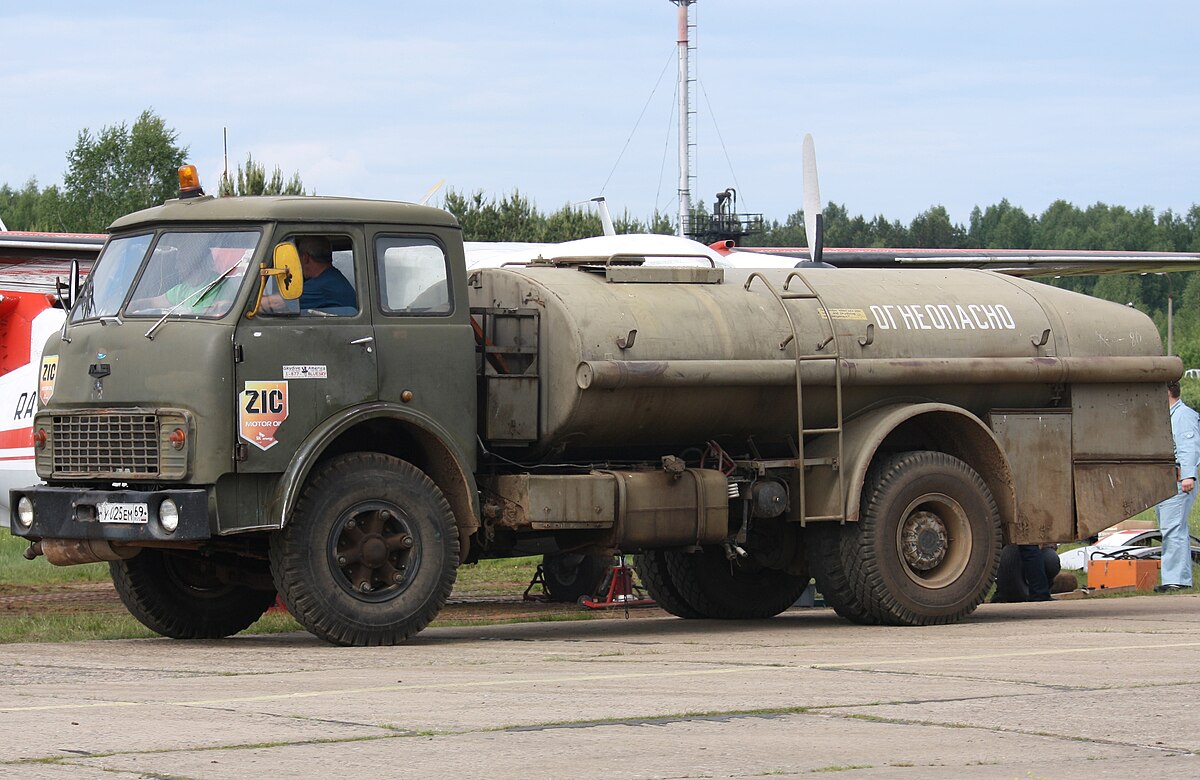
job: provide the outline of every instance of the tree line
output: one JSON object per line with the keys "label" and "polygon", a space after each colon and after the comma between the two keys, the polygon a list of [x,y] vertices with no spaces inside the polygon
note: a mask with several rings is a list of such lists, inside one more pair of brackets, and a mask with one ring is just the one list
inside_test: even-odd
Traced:
{"label": "tree line", "polygon": [[[67,153],[63,184],[40,187],[35,177],[22,186],[0,185],[0,218],[9,230],[92,233],[102,233],[117,217],[162,203],[178,193],[178,168],[187,160],[188,147],[178,145],[179,134],[151,109],[144,110],[132,125],[124,123],[104,127],[94,133],[86,128],[79,132],[74,146]],[[286,180],[278,166],[268,175],[265,166],[248,155],[244,165],[239,163],[235,175],[224,173],[218,187],[220,195],[306,194],[298,172]]]}
{"label": "tree line", "polygon": [[[882,216],[852,215],[846,205],[830,202],[822,212],[826,245],[844,247],[1088,250],[1200,252],[1200,205],[1181,213],[1144,206],[1136,209],[1098,203],[1083,208],[1059,199],[1038,215],[1004,201],[972,210],[967,224],[954,223],[944,206],[934,205],[905,224]],[[187,159],[188,147],[179,145],[179,134],[151,109],[144,110],[132,126],[122,123],[93,132],[84,128],[67,154],[62,186],[40,187],[34,178],[19,187],[0,185],[0,217],[10,230],[100,233],[118,216],[162,203],[177,192],[177,168]],[[441,205],[458,219],[467,241],[558,242],[602,234],[601,220],[592,209],[568,204],[546,213],[518,190],[499,198],[448,190]],[[1050,283],[1139,308],[1152,316],[1165,335],[1168,298],[1174,303],[1175,348],[1188,366],[1200,366],[1200,274],[1180,273],[1063,278]],[[234,175],[222,175],[219,195],[307,194],[298,172],[286,179],[277,165],[271,173],[249,154]],[[804,212],[798,209],[782,221],[767,220],[762,231],[743,240],[745,246],[805,246]],[[674,233],[671,217],[658,212],[643,219],[624,213],[613,220],[618,233]]]}

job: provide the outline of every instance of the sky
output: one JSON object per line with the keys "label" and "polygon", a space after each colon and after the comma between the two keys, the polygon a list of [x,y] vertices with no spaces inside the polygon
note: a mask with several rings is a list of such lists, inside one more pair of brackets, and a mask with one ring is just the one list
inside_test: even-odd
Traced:
{"label": "sky", "polygon": [[[668,0],[456,0],[452,2],[292,2],[112,3],[0,0],[0,184],[59,184],[79,132],[132,122],[150,107],[175,131],[212,192],[224,163],[223,130],[227,130],[230,169],[249,155],[323,194],[417,201],[435,184],[498,198],[517,190],[547,212],[603,194],[614,213],[646,219],[656,210],[676,214],[676,7]],[[695,195],[711,205],[715,193],[734,186],[740,209],[782,221],[802,207],[801,142],[805,132],[815,135],[822,200],[844,204],[850,212],[906,222],[935,204],[947,207],[954,222],[967,223],[972,207],[1007,201],[1037,214],[1055,200],[1185,211],[1200,199],[1200,87],[1195,40],[1200,33],[1200,2],[1180,1],[970,0],[698,0],[694,7],[697,49]]]}

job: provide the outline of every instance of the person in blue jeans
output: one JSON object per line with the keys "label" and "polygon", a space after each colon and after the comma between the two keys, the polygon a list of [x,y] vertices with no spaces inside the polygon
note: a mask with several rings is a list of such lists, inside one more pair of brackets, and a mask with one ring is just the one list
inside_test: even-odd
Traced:
{"label": "person in blue jeans", "polygon": [[1042,547],[1035,544],[1022,544],[1018,546],[1022,573],[1028,589],[1027,601],[1051,601],[1051,581],[1054,577],[1048,573]]}
{"label": "person in blue jeans", "polygon": [[1165,500],[1156,507],[1156,514],[1162,537],[1161,584],[1154,589],[1159,592],[1167,592],[1191,588],[1193,584],[1189,518],[1196,495],[1197,470],[1200,465],[1200,416],[1180,400],[1180,387],[1178,381],[1167,384],[1172,433],[1179,478],[1176,495]]}
{"label": "person in blue jeans", "polygon": [[1031,601],[1051,601],[1051,584],[1061,569],[1060,560],[1052,545],[1045,548],[1036,544],[1008,544],[1002,548],[992,603],[1011,603]]}

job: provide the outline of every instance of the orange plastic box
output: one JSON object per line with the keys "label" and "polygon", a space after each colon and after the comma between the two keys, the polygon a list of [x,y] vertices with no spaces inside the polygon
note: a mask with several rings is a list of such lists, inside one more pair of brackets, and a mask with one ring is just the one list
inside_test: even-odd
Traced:
{"label": "orange plastic box", "polygon": [[1093,559],[1088,564],[1088,588],[1104,588],[1133,587],[1139,591],[1151,591],[1157,583],[1161,562],[1157,560],[1125,560]]}

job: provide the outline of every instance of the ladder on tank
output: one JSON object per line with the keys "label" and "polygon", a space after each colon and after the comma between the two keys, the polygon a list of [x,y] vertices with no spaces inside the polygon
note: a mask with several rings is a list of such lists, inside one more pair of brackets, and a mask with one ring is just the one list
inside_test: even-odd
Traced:
{"label": "ladder on tank", "polygon": [[[786,277],[781,290],[775,287],[767,277],[760,272],[752,272],[743,285],[748,291],[755,279],[760,279],[779,303],[789,325],[791,333],[779,346],[782,351],[790,344],[794,344],[797,427],[797,462],[800,486],[799,493],[801,523],[831,520],[845,521],[845,497],[842,378],[842,362],[831,313],[821,297],[800,271],[794,269]],[[835,404],[835,425],[827,427],[806,428],[804,418],[802,369],[803,363],[832,363],[834,378]],[[808,467],[830,466],[838,476],[837,505],[840,509],[837,514],[808,516],[804,471]],[[828,335],[815,346],[815,353],[801,355],[799,331],[788,302],[793,300],[816,301],[828,329]],[[805,435],[836,434],[836,457],[809,458],[805,456]],[[797,279],[807,288],[804,292],[788,290],[793,279]],[[831,345],[833,350],[827,354],[817,354]]]}

